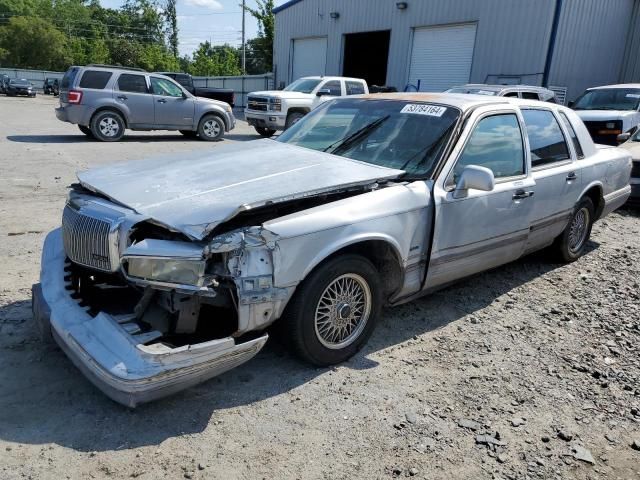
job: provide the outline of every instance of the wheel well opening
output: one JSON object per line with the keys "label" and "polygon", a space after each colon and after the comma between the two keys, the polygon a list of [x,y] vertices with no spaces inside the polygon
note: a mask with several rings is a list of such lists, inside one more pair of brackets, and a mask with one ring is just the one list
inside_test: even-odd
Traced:
{"label": "wheel well opening", "polygon": [[128,123],[127,118],[122,111],[117,108],[108,106],[104,106],[106,107],[101,107],[96,110],[91,117],[89,124],[90,127],[92,125],[91,124],[96,115],[97,115],[102,112],[106,111],[110,111],[118,114],[122,118],[126,128],[128,128]]}
{"label": "wheel well opening", "polygon": [[595,219],[598,219],[600,216],[604,207],[604,201],[601,188],[597,186],[593,186],[585,193],[585,197],[590,198],[594,206],[595,210]]}
{"label": "wheel well opening", "polygon": [[210,116],[214,116],[218,118],[222,121],[224,128],[225,132],[226,131],[228,130],[228,126],[226,122],[224,117],[220,114],[216,112],[205,112],[200,118],[198,122],[198,129],[200,124],[205,118]]}
{"label": "wheel well opening", "polygon": [[307,108],[304,108],[297,107],[293,108],[290,108],[288,111],[287,116],[288,116],[294,113],[300,113],[304,115],[305,115],[311,111]]}
{"label": "wheel well opening", "polygon": [[382,240],[369,240],[346,246],[330,255],[325,261],[343,254],[356,254],[368,259],[376,268],[380,274],[381,281],[383,288],[383,295],[385,300],[401,288],[403,280],[403,274],[402,263],[393,246],[387,242]]}

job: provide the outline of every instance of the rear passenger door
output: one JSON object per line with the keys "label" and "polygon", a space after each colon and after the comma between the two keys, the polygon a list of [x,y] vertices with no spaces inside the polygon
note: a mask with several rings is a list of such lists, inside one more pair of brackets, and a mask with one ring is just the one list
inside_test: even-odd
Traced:
{"label": "rear passenger door", "polygon": [[154,121],[154,105],[153,98],[150,92],[145,74],[127,73],[121,73],[118,79],[113,93],[115,101],[121,106],[128,118],[128,124],[129,128],[152,128]]}
{"label": "rear passenger door", "polygon": [[565,126],[561,127],[561,120],[552,109],[521,108],[526,128],[530,147],[532,174],[537,186],[535,203],[532,215],[532,223],[527,250],[533,250],[549,243],[563,231],[574,207],[581,186],[580,171],[575,164],[576,158],[570,149]]}

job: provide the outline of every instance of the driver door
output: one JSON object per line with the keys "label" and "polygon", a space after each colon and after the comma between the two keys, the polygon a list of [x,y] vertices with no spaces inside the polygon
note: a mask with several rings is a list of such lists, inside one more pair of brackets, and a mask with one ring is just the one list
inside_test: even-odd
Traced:
{"label": "driver door", "polygon": [[[425,289],[436,287],[514,260],[523,254],[528,239],[535,189],[535,183],[530,174],[528,146],[521,116],[517,110],[506,107],[496,111],[494,106],[477,109],[467,123],[467,127],[434,186],[435,218],[432,248]],[[489,168],[495,176],[495,186],[492,191],[482,191],[471,189],[455,192],[455,185],[462,170],[470,164]]]}
{"label": "driver door", "polygon": [[195,107],[195,101],[193,97],[183,95],[182,89],[175,83],[167,79],[151,76],[151,88],[154,102],[155,122],[155,126],[160,127],[182,129],[188,129],[193,128]]}

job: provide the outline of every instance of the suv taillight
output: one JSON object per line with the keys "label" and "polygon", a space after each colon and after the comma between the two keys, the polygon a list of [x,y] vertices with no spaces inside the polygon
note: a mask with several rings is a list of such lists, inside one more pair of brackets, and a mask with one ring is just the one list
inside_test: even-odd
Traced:
{"label": "suv taillight", "polygon": [[82,99],[82,91],[70,90],[67,95],[67,99],[68,103],[73,104],[80,104]]}

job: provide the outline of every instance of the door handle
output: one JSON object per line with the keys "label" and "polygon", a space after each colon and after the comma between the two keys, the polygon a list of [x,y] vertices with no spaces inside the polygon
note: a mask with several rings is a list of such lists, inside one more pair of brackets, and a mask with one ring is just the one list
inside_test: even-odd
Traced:
{"label": "door handle", "polygon": [[165,99],[158,99],[157,102],[160,103],[165,103],[168,101]]}
{"label": "door handle", "polygon": [[128,97],[124,95],[121,95],[117,97],[117,99],[122,100],[123,100],[123,101],[128,99]]}
{"label": "door handle", "polygon": [[512,197],[515,200],[523,199],[529,197],[533,196],[535,192],[533,191],[526,191],[522,189],[517,189],[519,190],[516,190]]}
{"label": "door handle", "polygon": [[573,181],[577,179],[577,176],[575,172],[571,172],[567,175],[566,180],[568,182]]}

